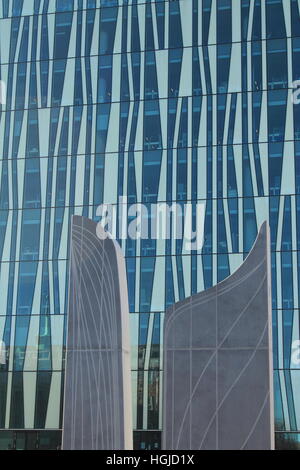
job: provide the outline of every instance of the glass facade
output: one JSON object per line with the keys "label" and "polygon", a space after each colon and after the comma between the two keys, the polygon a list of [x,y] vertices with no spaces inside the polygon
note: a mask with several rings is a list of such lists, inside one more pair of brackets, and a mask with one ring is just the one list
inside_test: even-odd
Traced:
{"label": "glass facade", "polygon": [[[160,447],[162,380],[162,327],[166,308],[177,301],[209,287],[225,278],[240,265],[251,247],[261,223],[268,218],[271,227],[272,247],[275,412],[278,447],[300,444],[300,367],[295,348],[299,339],[300,236],[300,106],[292,103],[293,81],[300,80],[300,6],[298,0],[10,0],[0,0],[0,80],[6,84],[6,102],[0,106],[0,303],[0,446],[23,439],[21,430],[46,430],[51,433],[61,429],[65,333],[68,277],[68,240],[71,215],[75,214],[97,219],[96,210],[100,203],[115,204],[119,213],[123,209],[118,196],[126,196],[128,203],[205,202],[204,246],[202,250],[186,252],[181,240],[120,240],[126,258],[131,318],[134,443],[136,448]],[[45,439],[56,441],[56,434]]]}

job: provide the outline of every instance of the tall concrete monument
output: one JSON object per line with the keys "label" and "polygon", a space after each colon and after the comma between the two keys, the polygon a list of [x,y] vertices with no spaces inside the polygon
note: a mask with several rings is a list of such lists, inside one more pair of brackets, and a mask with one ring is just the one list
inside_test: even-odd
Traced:
{"label": "tall concrete monument", "polygon": [[274,449],[274,439],[271,314],[270,238],[268,224],[264,223],[261,228],[252,250],[239,269],[228,278],[214,287],[176,304],[167,311],[165,319],[164,346],[164,359],[163,448],[171,450],[188,449]]}
{"label": "tall concrete monument", "polygon": [[110,238],[106,238],[106,234],[101,227],[94,222],[84,217],[74,216],[71,229],[69,298],[67,339],[63,425],[63,449],[84,449],[99,450],[132,449],[130,348],[129,335],[129,318],[126,276],[124,259],[119,245]]}

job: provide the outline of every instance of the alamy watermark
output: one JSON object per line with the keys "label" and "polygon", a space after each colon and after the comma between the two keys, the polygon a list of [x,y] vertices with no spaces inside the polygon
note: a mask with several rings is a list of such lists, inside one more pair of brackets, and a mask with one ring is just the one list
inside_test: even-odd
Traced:
{"label": "alamy watermark", "polygon": [[135,240],[182,240],[183,244],[183,250],[188,251],[195,250],[200,251],[203,245],[205,210],[205,203],[187,203],[183,204],[177,203],[168,204],[166,203],[144,204],[140,203],[128,205],[127,197],[124,196],[119,198],[119,206],[111,204],[102,204],[97,208],[96,215],[101,218],[97,226],[97,234],[100,239],[109,236],[114,239],[124,240],[128,239]]}
{"label": "alamy watermark", "polygon": [[[39,357],[39,360],[49,360],[51,355],[50,350],[46,350],[41,353],[37,347],[27,347],[26,352],[26,357],[35,360]],[[295,368],[300,369],[300,340],[293,340],[291,347],[291,360],[290,365]],[[0,367],[8,364],[9,360],[9,356],[12,351],[11,347],[6,347],[5,342],[0,340]],[[56,346],[52,351],[52,356],[56,353],[58,358],[60,354],[60,347]],[[18,354],[20,358],[25,359],[25,351],[21,349]]]}

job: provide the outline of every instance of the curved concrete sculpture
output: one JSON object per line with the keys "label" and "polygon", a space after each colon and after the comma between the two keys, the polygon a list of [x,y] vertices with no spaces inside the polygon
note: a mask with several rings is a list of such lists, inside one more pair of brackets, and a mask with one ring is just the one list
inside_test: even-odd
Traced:
{"label": "curved concrete sculpture", "polygon": [[164,384],[164,415],[163,448],[172,450],[179,449],[274,449],[273,395],[271,325],[270,237],[268,227],[265,222],[260,230],[254,247],[240,268],[229,277],[214,287],[176,304],[167,311],[165,321]]}
{"label": "curved concrete sculpture", "polygon": [[131,396],[131,388],[129,328],[129,319],[125,263],[120,247],[112,239],[108,238],[100,225],[83,217],[73,216],[71,229],[69,303],[68,321],[63,424],[63,449],[88,449],[97,450],[132,449]]}

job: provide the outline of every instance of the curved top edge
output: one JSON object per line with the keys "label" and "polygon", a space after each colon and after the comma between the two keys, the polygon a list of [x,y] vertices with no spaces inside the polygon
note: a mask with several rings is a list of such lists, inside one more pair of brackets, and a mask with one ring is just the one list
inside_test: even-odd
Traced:
{"label": "curved top edge", "polygon": [[88,218],[83,216],[76,215],[72,215],[72,225],[75,225],[80,227],[84,225],[89,226],[91,227],[89,228],[95,228],[96,230],[97,223],[91,219]]}
{"label": "curved top edge", "polygon": [[100,224],[87,217],[77,215],[73,215],[71,221],[72,219],[72,227],[76,226],[79,230],[83,227],[91,232],[95,237],[98,241],[100,245],[112,248],[114,258],[117,264],[118,270],[119,285],[120,291],[120,295],[123,301],[124,306],[128,304],[128,288],[126,270],[125,258],[121,248],[117,241],[114,240],[109,232],[104,229]]}
{"label": "curved top edge", "polygon": [[99,242],[102,241],[107,240],[112,243],[115,249],[117,257],[121,257],[123,260],[124,256],[122,250],[118,242],[112,238],[111,234],[107,231],[99,224],[93,220],[84,216],[73,215],[71,221],[72,219],[72,225],[75,225],[79,227],[84,226],[88,227],[92,232],[95,232],[95,236],[98,238]]}
{"label": "curved top edge", "polygon": [[213,286],[209,287],[209,288],[196,293],[177,302],[176,302],[167,309],[165,314],[167,318],[172,312],[175,306],[178,307],[183,306],[189,302],[193,299],[201,295],[208,295],[213,293],[217,289],[223,286],[223,284],[227,283],[241,270],[242,270],[253,254],[259,247],[259,242],[264,238],[269,236],[269,226],[266,219],[260,226],[255,240],[253,244],[251,249],[246,257],[243,261],[241,265],[236,268],[231,274],[221,281]]}

